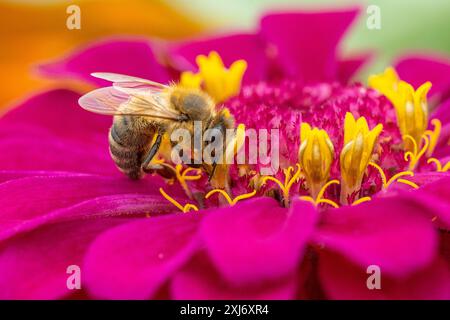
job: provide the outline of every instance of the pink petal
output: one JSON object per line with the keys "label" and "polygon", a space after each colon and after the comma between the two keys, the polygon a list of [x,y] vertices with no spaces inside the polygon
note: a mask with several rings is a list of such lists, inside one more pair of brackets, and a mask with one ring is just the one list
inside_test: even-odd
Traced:
{"label": "pink petal", "polygon": [[[450,177],[450,172],[443,172],[431,171],[429,172],[424,172],[414,173],[414,176],[410,177],[408,175],[407,179],[420,187],[424,186],[428,184],[437,182],[446,177]],[[411,198],[414,202],[414,198],[418,191],[410,186],[397,182],[393,182],[390,186],[386,192],[378,193],[376,197],[391,196],[395,196],[401,194],[402,196],[411,195]],[[434,166],[434,164],[429,164],[429,166]]]}
{"label": "pink petal", "polygon": [[[441,131],[439,138],[434,151],[433,153],[433,157],[434,157],[441,160],[443,158],[448,158],[450,154],[450,144],[449,146],[448,142],[450,139],[450,123],[448,123],[444,122]],[[440,162],[444,165],[445,165],[446,162]],[[445,117],[443,120],[445,121]]]}
{"label": "pink petal", "polygon": [[220,300],[275,300],[294,299],[297,289],[297,280],[295,275],[291,275],[278,281],[270,282],[262,282],[256,285],[239,287],[235,287],[226,282],[215,269],[212,264],[204,254],[199,254],[195,256],[175,274],[171,282],[171,294],[174,299],[191,300],[203,300],[207,299]]}
{"label": "pink petal", "polygon": [[110,174],[117,174],[118,172],[109,156],[107,134],[112,121],[110,117],[101,116],[86,112],[79,107],[77,102],[79,94],[66,90],[53,90],[32,97],[13,109],[0,119],[0,167],[5,170],[47,170]]}
{"label": "pink petal", "polygon": [[348,83],[353,76],[366,64],[367,64],[372,57],[372,53],[364,53],[366,54],[361,54],[357,56],[347,58],[340,60],[338,64],[337,75],[340,82],[344,83]]}
{"label": "pink petal", "polygon": [[[26,126],[31,126],[31,130],[35,131],[39,129],[51,136],[56,136],[61,139],[65,139],[78,141],[86,143],[92,143],[102,137],[107,142],[107,132],[112,123],[112,118],[87,112],[78,105],[79,94],[70,90],[60,89],[45,92],[32,97],[12,109],[0,119],[0,124],[3,134],[9,133],[11,135],[22,134],[22,136],[32,135],[33,131],[29,132],[21,130],[28,130]],[[11,128],[3,129],[6,126],[22,126],[15,129]]]}
{"label": "pink petal", "polygon": [[71,174],[67,172],[55,171],[49,171],[29,170],[31,171],[25,170],[0,170],[0,184],[7,181],[19,179],[28,177],[43,176],[69,175]]}
{"label": "pink petal", "polygon": [[[53,215],[61,215],[53,211],[73,206],[93,198],[112,195],[135,194],[136,198],[146,195],[159,195],[158,187],[165,185],[161,178],[155,177],[141,181],[131,181],[124,177],[118,179],[84,175],[57,175],[49,176],[31,177],[13,180],[0,184],[0,239],[12,236],[23,230],[45,222]],[[179,189],[173,189],[170,193],[177,197],[180,193]]]}
{"label": "pink petal", "polygon": [[421,205],[424,214],[428,219],[432,220],[437,224],[450,231],[450,201],[449,197],[450,191],[450,174],[441,174],[442,178],[431,183],[425,184],[419,189],[403,196],[408,197],[411,202],[416,202],[417,206]]}
{"label": "pink petal", "polygon": [[111,175],[119,177],[123,176],[115,166],[113,161],[109,155],[107,143],[103,143],[96,146],[77,142],[73,142],[55,137],[43,137],[37,134],[35,135],[16,135],[12,137],[4,138],[0,140],[0,168],[3,170],[38,170],[75,172]]}
{"label": "pink petal", "polygon": [[92,83],[96,85],[105,86],[108,82],[89,76],[94,72],[109,72],[118,73],[150,79],[157,82],[166,83],[171,80],[165,68],[159,64],[155,56],[154,49],[149,40],[132,39],[127,40],[109,40],[98,42],[71,54],[64,59],[45,64],[39,67],[39,71],[46,76],[52,77],[75,78]]}
{"label": "pink petal", "polygon": [[450,232],[449,232],[446,230],[441,230],[440,233],[440,253],[444,260],[446,261],[449,268],[450,270]]}
{"label": "pink petal", "polygon": [[337,54],[337,48],[345,32],[358,13],[358,9],[349,9],[349,10],[325,12],[272,13],[262,18],[261,23],[261,34],[268,42],[274,44],[278,53],[278,61],[280,61],[284,70],[288,76],[308,82],[323,81],[332,80],[336,79],[338,71]]}
{"label": "pink petal", "polygon": [[430,116],[430,119],[434,119],[436,118],[440,120],[443,125],[449,125],[450,123],[450,99],[445,100],[447,101],[442,102]]}
{"label": "pink petal", "polygon": [[130,223],[111,230],[99,237],[92,245],[86,257],[84,265],[86,284],[90,293],[98,298],[119,299],[146,299],[152,297],[155,293],[178,268],[187,261],[197,247],[198,243],[196,235],[196,231],[203,215],[199,213],[180,213],[172,215],[151,218]]}
{"label": "pink petal", "polygon": [[375,289],[369,290],[367,286],[367,280],[369,276],[373,274],[373,270],[367,273],[365,269],[350,263],[342,257],[325,252],[320,257],[319,273],[323,287],[328,297],[332,299],[408,299],[416,300],[431,299],[441,299],[445,300],[450,299],[450,275],[448,267],[443,261],[438,259],[423,269],[419,270],[403,279],[395,279],[390,277],[381,266],[380,272],[381,276],[381,289]]}
{"label": "pink petal", "polygon": [[[58,299],[75,293],[68,289],[66,283],[68,277],[67,268],[71,265],[82,266],[83,257],[88,246],[97,235],[110,228],[129,221],[129,219],[105,218],[94,220],[77,220],[61,222],[47,225],[28,233],[13,238],[0,244],[0,299]],[[81,267],[81,285],[83,289],[86,285],[85,274],[85,269]],[[98,214],[98,210],[91,213]]]}
{"label": "pink petal", "polygon": [[290,210],[282,208],[271,198],[260,198],[239,203],[232,207],[223,208],[205,218],[202,227],[202,233],[208,253],[212,261],[224,278],[232,284],[239,285],[257,282],[266,279],[276,279],[293,272],[297,267],[302,256],[304,247],[313,230],[317,215],[316,211],[308,202],[294,202]]}
{"label": "pink petal", "polygon": [[[103,196],[94,198],[75,204],[71,206],[53,210],[45,214],[32,219],[25,220],[6,230],[0,234],[0,239],[5,239],[17,234],[27,232],[35,229],[40,226],[62,220],[83,219],[96,219],[103,214],[103,217],[110,217],[122,215],[127,217],[136,216],[143,217],[146,215],[156,216],[165,213],[173,212],[174,207],[167,202],[161,202],[161,195],[122,194],[121,195]],[[95,214],[100,210],[101,214]]]}
{"label": "pink petal", "polygon": [[[413,177],[407,177],[408,180],[413,182],[420,186],[421,186],[438,181],[446,177],[450,177],[450,173],[434,172],[424,172],[422,173],[415,173]],[[410,187],[409,186],[408,190],[412,191]]]}
{"label": "pink petal", "polygon": [[395,67],[402,80],[409,82],[416,88],[417,88],[426,81],[430,81],[433,85],[430,91],[430,96],[438,95],[443,98],[445,97],[449,97],[450,91],[450,61],[446,58],[428,55],[413,55],[400,58]]}
{"label": "pink petal", "polygon": [[437,248],[437,235],[423,207],[418,206],[407,198],[395,197],[386,198],[378,198],[366,203],[355,206],[347,206],[334,210],[328,211],[323,216],[321,225],[316,234],[315,241],[320,246],[339,253],[355,263],[365,268],[370,265],[379,265],[385,273],[399,278],[407,276],[430,263],[434,259]]}
{"label": "pink petal", "polygon": [[248,65],[244,77],[244,83],[249,83],[256,82],[265,78],[267,70],[267,60],[265,52],[265,45],[257,35],[251,34],[237,34],[205,39],[192,40],[173,46],[170,50],[171,58],[176,68],[181,71],[197,71],[196,58],[199,54],[207,55],[212,51],[218,52],[227,67],[237,60],[242,59],[246,60]]}

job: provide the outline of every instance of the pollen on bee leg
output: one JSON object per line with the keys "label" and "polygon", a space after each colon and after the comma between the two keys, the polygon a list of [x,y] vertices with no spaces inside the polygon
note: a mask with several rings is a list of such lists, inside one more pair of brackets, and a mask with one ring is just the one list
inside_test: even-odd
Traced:
{"label": "pollen on bee leg", "polygon": [[[215,189],[219,189],[223,190],[226,194],[232,195],[232,194],[230,186],[230,181],[229,166],[226,164],[217,164],[214,174],[211,178],[210,182],[211,186]],[[228,203],[228,200],[223,197],[220,197],[219,200],[220,204],[224,204]]]}

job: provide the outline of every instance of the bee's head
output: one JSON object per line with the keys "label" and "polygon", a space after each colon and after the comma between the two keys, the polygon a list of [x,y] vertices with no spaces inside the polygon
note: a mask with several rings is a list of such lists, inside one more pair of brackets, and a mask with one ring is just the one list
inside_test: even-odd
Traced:
{"label": "bee's head", "polygon": [[[204,139],[203,148],[207,148],[210,144],[214,144],[216,148],[222,149],[222,158],[216,159],[219,161],[213,161],[208,163],[204,163],[203,166],[209,176],[209,180],[212,186],[216,188],[224,189],[228,183],[228,166],[226,162],[222,162],[227,158],[228,143],[227,130],[232,129],[234,130],[235,123],[234,118],[227,108],[223,108],[213,117],[211,119],[206,129],[212,129],[213,135],[217,135],[208,139]],[[211,155],[212,159],[216,157],[215,151],[211,151]],[[230,149],[234,151],[234,148]]]}
{"label": "bee's head", "polygon": [[233,129],[235,125],[235,121],[234,117],[227,108],[222,108],[215,116],[211,118],[208,128],[215,128],[219,129],[224,132],[228,129]]}
{"label": "bee's head", "polygon": [[188,121],[207,121],[211,118],[214,104],[211,98],[205,93],[199,90],[193,89],[178,88],[172,93],[171,98],[171,103],[175,109],[179,111],[183,114],[187,116]]}
{"label": "bee's head", "polygon": [[213,143],[216,146],[220,146],[225,152],[226,142],[227,129],[234,129],[234,117],[230,113],[228,109],[224,108],[217,113],[217,114],[213,116],[204,128],[203,136],[202,139],[204,148]]}

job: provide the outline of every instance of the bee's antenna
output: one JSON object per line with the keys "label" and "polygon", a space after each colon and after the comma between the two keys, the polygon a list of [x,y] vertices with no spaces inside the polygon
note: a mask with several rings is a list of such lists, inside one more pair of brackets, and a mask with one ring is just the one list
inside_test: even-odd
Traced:
{"label": "bee's antenna", "polygon": [[215,161],[212,165],[212,170],[209,176],[208,181],[209,182],[211,181],[215,173],[217,167],[217,163]]}

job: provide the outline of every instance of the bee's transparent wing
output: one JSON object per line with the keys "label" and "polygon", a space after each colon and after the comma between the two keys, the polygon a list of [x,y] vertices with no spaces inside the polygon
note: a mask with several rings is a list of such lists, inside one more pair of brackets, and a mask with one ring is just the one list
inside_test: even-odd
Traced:
{"label": "bee's transparent wing", "polygon": [[113,87],[106,87],[94,90],[86,94],[79,99],[79,103],[81,107],[89,111],[96,113],[108,115],[127,115],[142,116],[154,118],[167,119],[178,121],[182,119],[183,115],[172,109],[166,99],[162,94],[150,93],[144,93],[139,90],[133,93],[128,93]]}
{"label": "bee's transparent wing", "polygon": [[122,88],[125,89],[141,90],[146,91],[146,90],[157,91],[161,91],[169,87],[160,83],[145,79],[136,77],[113,73],[107,73],[97,72],[90,74],[94,77],[109,81],[113,83],[113,87],[119,90]]}

